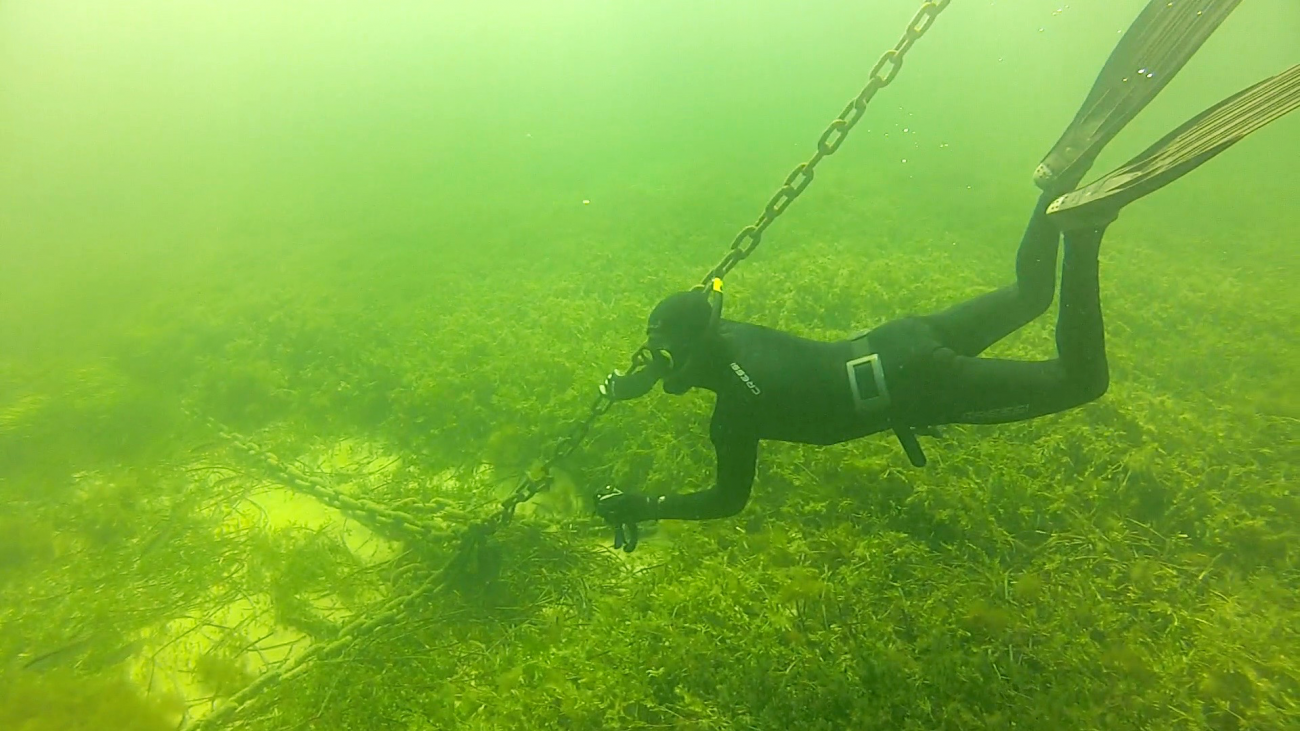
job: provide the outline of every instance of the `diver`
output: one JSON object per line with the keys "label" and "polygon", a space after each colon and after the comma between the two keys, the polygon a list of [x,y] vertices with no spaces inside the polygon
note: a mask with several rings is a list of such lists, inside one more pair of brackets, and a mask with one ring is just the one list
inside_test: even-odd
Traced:
{"label": "diver", "polygon": [[[1098,255],[1104,232],[1123,206],[1179,178],[1256,129],[1300,106],[1300,64],[1216,104],[1094,184],[1075,190],[1102,148],[1163,88],[1235,6],[1238,0],[1197,0],[1179,3],[1154,0],[1129,29],[1103,68],[1082,108],[1033,176],[1041,191],[1016,253],[1015,283],[933,314],[900,318],[835,342],[818,342],[758,325],[721,318],[721,280],[666,297],[649,314],[646,340],[627,372],[613,371],[600,388],[614,402],[641,397],[657,383],[670,395],[701,387],[717,394],[709,434],[716,453],[716,484],[700,491],[654,497],[610,487],[596,495],[596,512],[614,527],[614,546],[630,552],[637,546],[637,523],[662,519],[706,520],[736,515],[749,501],[761,439],[827,445],[892,430],[914,466],[924,466],[925,457],[917,438],[944,424],[991,424],[1025,420],[1074,408],[1100,398],[1107,391],[1109,376],[1099,292]],[[979,357],[986,349],[1047,311],[1055,295],[1058,248],[1063,250],[1055,359],[1030,362]]]}

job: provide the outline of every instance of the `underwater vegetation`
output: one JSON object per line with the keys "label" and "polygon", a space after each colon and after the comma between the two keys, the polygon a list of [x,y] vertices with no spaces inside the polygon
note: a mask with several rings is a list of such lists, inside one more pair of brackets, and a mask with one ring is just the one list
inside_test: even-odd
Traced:
{"label": "underwater vegetation", "polygon": [[[658,525],[635,555],[618,554],[575,494],[610,482],[652,492],[697,488],[711,473],[706,398],[653,399],[609,413],[567,467],[563,489],[522,510],[452,590],[420,598],[328,659],[265,690],[239,721],[256,730],[306,725],[344,729],[477,728],[913,729],[1094,728],[1285,729],[1300,715],[1300,604],[1294,558],[1300,535],[1300,501],[1292,491],[1295,421],[1234,397],[1235,381],[1207,381],[1198,369],[1220,335],[1197,332],[1173,313],[1212,294],[1222,316],[1271,340],[1291,315],[1255,311],[1252,296],[1231,279],[1193,285],[1165,254],[1133,245],[1106,268],[1115,384],[1103,402],[1053,418],[995,428],[953,428],[930,447],[931,469],[911,470],[889,440],[866,440],[841,449],[766,445],[753,503],[735,521]],[[86,458],[51,488],[47,463],[6,472],[7,499],[27,516],[0,532],[0,591],[8,672],[1,718],[53,729],[72,713],[104,721],[94,728],[150,728],[178,707],[191,724],[253,682],[412,589],[456,547],[351,530],[332,508],[279,510],[277,478],[183,417],[156,415],[188,425],[143,444],[134,462]],[[371,306],[369,323],[314,306],[259,323],[236,296],[227,309],[195,308],[180,330],[239,331],[238,340],[188,351],[182,339],[134,342],[190,364],[189,408],[223,416],[269,451],[349,494],[383,505],[431,506],[428,518],[459,524],[491,512],[517,466],[586,403],[575,382],[598,381],[601,366],[624,355],[645,303],[611,294],[626,283],[605,271],[606,290],[561,278],[518,281],[509,295],[461,309]],[[736,278],[729,313],[824,338],[903,308],[923,310],[979,286],[977,274],[899,249],[865,260],[844,244],[807,244]],[[56,434],[61,413],[33,408],[29,396],[7,404],[3,439],[39,450],[42,438],[101,440],[105,433]],[[1296,345],[1273,339],[1274,346],[1236,355],[1233,367],[1268,374]],[[1010,357],[1031,357],[1051,342],[1048,320],[999,347]],[[155,399],[118,406],[100,394],[94,408],[109,416],[170,407]],[[248,368],[278,374],[236,397],[226,385]],[[297,327],[331,332],[310,353],[291,349]],[[488,341],[509,322],[512,328],[512,369]],[[54,373],[44,401],[76,400],[80,386],[61,393]],[[84,636],[90,643],[21,667]],[[612,299],[598,320],[580,313]],[[522,318],[511,296],[533,304]]]}
{"label": "underwater vegetation", "polygon": [[[0,289],[0,731],[581,729],[728,731],[1174,729],[1192,731],[1289,731],[1300,727],[1300,420],[1296,371],[1300,326],[1294,210],[1215,177],[1222,166],[1112,226],[1102,251],[1102,283],[1112,381],[1107,397],[1083,408],[1022,424],[949,428],[927,447],[930,467],[914,470],[887,436],[829,448],[764,443],[753,499],[736,519],[648,526],[640,549],[623,555],[588,508],[591,493],[608,484],[653,495],[703,488],[713,479],[707,395],[651,396],[603,415],[582,447],[555,470],[555,483],[487,538],[463,529],[495,516],[514,483],[589,406],[597,383],[641,342],[647,310],[662,296],[699,280],[769,182],[760,163],[694,159],[619,182],[596,196],[488,190],[471,164],[451,179],[473,190],[409,208],[433,219],[464,203],[497,227],[412,224],[297,230],[309,212],[286,211],[268,194],[273,215],[215,226],[187,263],[164,258],[121,282],[99,281],[84,301],[60,291],[32,301]],[[726,315],[828,340],[899,315],[932,311],[1010,280],[1015,241],[1036,191],[1010,186],[982,143],[959,162],[886,168],[878,154],[864,173],[846,149],[752,259],[728,277]],[[1051,355],[1051,315],[998,344],[989,355],[1027,360]],[[398,145],[404,176],[425,177],[426,161]],[[882,124],[863,152],[895,151]],[[567,150],[537,169],[583,167]],[[517,163],[520,149],[496,139],[490,153]],[[750,140],[727,141],[738,158],[755,159]]]}
{"label": "underwater vegetation", "polygon": [[143,697],[139,689],[125,679],[87,679],[64,673],[41,675],[26,673],[0,673],[0,727],[17,731],[168,731],[176,728],[180,709],[177,701],[167,702]]}

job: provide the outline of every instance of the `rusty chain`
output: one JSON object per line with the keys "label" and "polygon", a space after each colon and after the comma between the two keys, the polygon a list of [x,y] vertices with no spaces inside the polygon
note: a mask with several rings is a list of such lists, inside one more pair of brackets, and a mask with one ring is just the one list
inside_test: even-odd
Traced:
{"label": "rusty chain", "polygon": [[[282,460],[274,454],[233,432],[211,418],[203,417],[209,428],[240,451],[261,462],[279,476],[286,487],[309,496],[350,516],[374,530],[386,531],[417,542],[450,536],[454,531],[445,521],[422,519],[411,514],[364,499],[354,498],[334,489],[318,478],[308,475],[296,466]],[[424,506],[434,507],[451,517],[465,517],[447,500],[437,500]]]}
{"label": "rusty chain", "polygon": [[722,279],[737,265],[753,253],[760,243],[764,232],[812,183],[816,168],[822,160],[836,152],[862,117],[868,104],[881,89],[889,85],[899,73],[906,53],[931,27],[940,13],[950,4],[951,0],[932,0],[922,4],[895,47],[885,52],[872,69],[868,83],[844,108],[837,118],[832,121],[819,138],[816,151],[810,159],[796,166],[770,200],[755,222],[743,228],[734,239],[726,255],[700,282],[706,285],[714,279]]}
{"label": "rusty chain", "polygon": [[[490,518],[470,525],[462,534],[461,543],[451,559],[425,579],[415,590],[389,600],[376,613],[354,619],[329,642],[311,647],[301,656],[283,666],[268,670],[206,716],[188,727],[186,731],[206,731],[219,728],[238,715],[246,714],[266,699],[263,693],[306,672],[316,662],[341,655],[362,637],[399,618],[419,599],[439,591],[450,583],[488,538],[512,519],[516,508],[550,486],[552,479],[549,469],[577,449],[596,420],[613,406],[603,395],[592,402],[585,419],[576,423],[548,449],[544,457],[523,476],[518,486]],[[373,527],[393,529],[407,538],[421,540],[452,535],[450,527],[436,526],[406,513],[345,495],[230,430],[211,418],[199,417],[216,433],[235,447],[279,474],[290,488],[309,495]]]}
{"label": "rusty chain", "polygon": [[311,646],[301,656],[262,674],[217,707],[209,714],[186,727],[186,731],[211,731],[222,727],[239,715],[244,715],[269,699],[264,692],[304,674],[317,662],[339,657],[362,638],[389,623],[397,620],[412,609],[415,602],[439,590],[445,581],[441,574],[434,574],[424,579],[420,585],[409,593],[387,600],[378,611],[363,618],[357,617],[339,631],[338,636],[326,643]]}
{"label": "rusty chain", "polygon": [[518,505],[530,500],[539,493],[549,488],[553,480],[550,471],[553,466],[573,453],[581,444],[597,419],[612,407],[613,402],[602,394],[593,400],[584,419],[575,423],[551,446],[540,460],[524,474],[514,492],[502,501],[500,510],[482,524],[484,532],[489,535],[510,522]]}

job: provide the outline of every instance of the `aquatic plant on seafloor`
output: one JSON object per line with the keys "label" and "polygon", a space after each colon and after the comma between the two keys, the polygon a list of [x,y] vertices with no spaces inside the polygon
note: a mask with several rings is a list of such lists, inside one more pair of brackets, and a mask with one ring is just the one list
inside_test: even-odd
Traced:
{"label": "aquatic plant on seafloor", "polygon": [[64,674],[0,673],[0,727],[22,731],[169,731],[176,728],[182,709],[174,702],[144,698],[137,687],[123,678],[86,679]]}
{"label": "aquatic plant on seafloor", "polygon": [[[465,586],[427,601],[326,664],[265,692],[275,713],[242,719],[253,730],[310,725],[339,729],[532,728],[860,729],[1098,728],[1285,729],[1300,717],[1300,606],[1295,563],[1300,507],[1293,490],[1295,420],[1269,392],[1285,393],[1296,345],[1290,285],[1256,272],[1201,280],[1170,241],[1143,247],[1119,225],[1108,236],[1102,271],[1114,379],[1103,401],[1023,425],[953,428],[928,448],[932,467],[917,472],[883,436],[828,449],[765,443],[753,501],[738,518],[702,524],[660,524],[631,557],[610,551],[605,527],[588,515],[524,510]],[[401,460],[390,472],[339,477],[379,503],[455,499],[469,516],[493,507],[493,486],[443,480],[494,463],[503,482],[582,408],[607,369],[624,363],[656,298],[695,280],[713,253],[628,242],[576,242],[557,270],[502,260],[492,271],[446,272],[416,288],[414,259],[356,267],[341,284],[322,253],[293,262],[299,278],[286,284],[265,273],[219,272],[233,290],[219,305],[175,290],[159,295],[170,316],[154,330],[122,334],[121,350],[165,353],[192,408],[226,421],[286,460],[308,460],[321,443],[361,442]],[[1,659],[22,658],[59,646],[66,626],[129,639],[162,621],[248,596],[316,642],[449,553],[451,546],[411,547],[368,565],[333,527],[281,526],[230,517],[234,506],[252,504],[269,483],[195,425],[134,435],[127,451],[114,452],[113,426],[144,414],[154,423],[187,424],[121,363],[108,358],[91,369],[51,366],[41,379],[0,389],[0,455],[6,455],[5,497],[31,521],[0,544]],[[928,311],[1002,282],[1010,275],[1010,242],[940,256],[915,238],[888,242],[856,234],[766,250],[728,281],[727,315],[830,339],[898,314]],[[705,395],[673,399],[658,393],[610,412],[566,467],[585,490],[609,483],[653,493],[699,489],[712,478]],[[256,671],[252,620],[211,654],[193,658],[216,702]],[[102,663],[117,643],[78,656],[48,681],[70,697],[117,691]],[[1050,355],[1052,318],[1046,316],[990,353],[1020,358]],[[876,211],[879,231],[947,224],[892,219]],[[669,232],[654,218],[645,230],[691,241],[693,221]],[[1218,325],[1191,315],[1213,299]],[[77,455],[63,474],[46,455]],[[46,675],[24,670],[22,688],[46,682]],[[1225,355],[1226,341],[1261,344]]]}

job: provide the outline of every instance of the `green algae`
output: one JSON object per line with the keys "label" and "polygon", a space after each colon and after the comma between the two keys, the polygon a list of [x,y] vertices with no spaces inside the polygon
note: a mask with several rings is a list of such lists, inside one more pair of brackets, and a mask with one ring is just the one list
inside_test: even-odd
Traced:
{"label": "green algae", "polygon": [[[154,150],[125,156],[143,169],[184,182],[208,208],[133,201],[107,206],[105,172],[71,182],[45,167],[88,218],[38,200],[6,169],[5,240],[15,248],[0,298],[0,728],[173,728],[180,712],[163,670],[193,675],[181,709],[190,721],[414,583],[456,547],[399,543],[371,555],[338,523],[273,510],[264,493],[280,489],[179,408],[213,417],[350,494],[385,505],[455,503],[455,526],[490,510],[512,477],[584,410],[602,376],[626,362],[656,298],[699,279],[860,80],[836,48],[876,47],[851,29],[902,24],[869,8],[827,32],[802,19],[783,30],[818,43],[779,45],[780,10],[719,5],[773,21],[744,34],[693,37],[678,75],[643,48],[632,69],[641,79],[689,78],[698,86],[624,98],[617,63],[590,72],[609,86],[575,92],[534,116],[499,101],[525,98],[468,73],[476,111],[425,130],[403,115],[443,100],[382,106],[359,126],[405,123],[389,148],[346,130],[316,128],[272,104],[252,143],[235,120],[208,116],[184,147],[232,161],[185,159],[217,180],[209,189]],[[735,521],[659,525],[631,557],[611,552],[606,527],[577,507],[605,483],[653,493],[698,489],[712,478],[707,396],[653,396],[610,412],[568,464],[565,490],[527,510],[467,567],[461,583],[267,694],[249,728],[994,729],[1087,728],[1286,729],[1300,718],[1296,378],[1295,214],[1289,169],[1297,126],[1288,119],[1128,212],[1108,232],[1101,267],[1113,387],[1100,403],[1026,424],[952,428],[929,448],[931,468],[913,471],[886,437],[830,448],[765,444],[753,501]],[[871,118],[728,283],[727,315],[828,339],[906,313],[931,311],[1009,280],[1015,241],[1035,196],[1027,176],[1121,25],[1141,3],[1117,1],[1061,13],[954,4]],[[1275,61],[1268,43],[1291,6],[1257,2],[1216,37],[1133,134],[1151,132]],[[1051,316],[996,346],[995,357],[1049,357]],[[112,114],[105,132],[68,128],[66,138],[126,151],[138,111]],[[242,109],[256,108],[247,76],[222,77]],[[521,30],[556,20],[519,8],[520,46],[544,57]],[[537,68],[539,89],[561,89],[558,67]],[[717,29],[737,18],[714,8],[700,22]],[[289,134],[305,123],[324,144],[317,148]],[[1004,55],[1021,73],[993,74]],[[330,120],[318,101],[293,99]]]}

